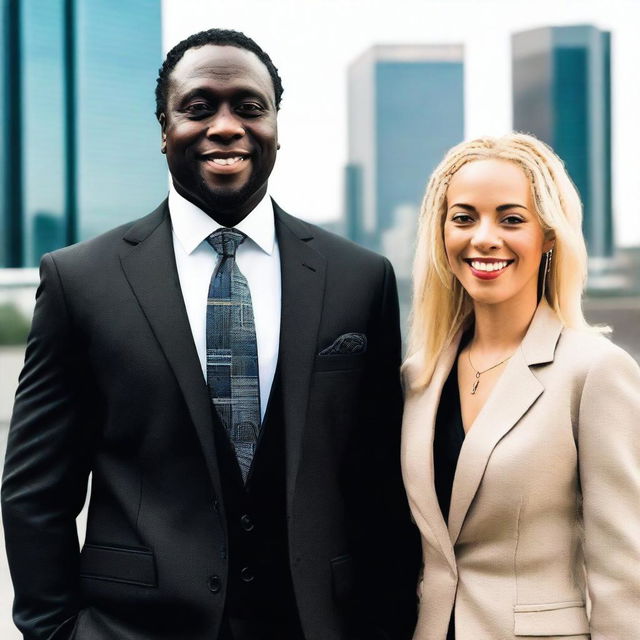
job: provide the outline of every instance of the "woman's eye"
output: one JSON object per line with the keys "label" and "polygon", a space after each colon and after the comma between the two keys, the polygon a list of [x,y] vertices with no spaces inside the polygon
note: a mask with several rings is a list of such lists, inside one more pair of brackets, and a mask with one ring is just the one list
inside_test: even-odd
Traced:
{"label": "woman's eye", "polygon": [[466,224],[472,222],[473,222],[473,218],[468,214],[464,213],[458,213],[453,216],[452,219],[453,222],[461,224]]}
{"label": "woman's eye", "polygon": [[508,216],[502,220],[504,222],[510,225],[515,225],[523,223],[524,221],[520,216],[512,215],[513,216]]}

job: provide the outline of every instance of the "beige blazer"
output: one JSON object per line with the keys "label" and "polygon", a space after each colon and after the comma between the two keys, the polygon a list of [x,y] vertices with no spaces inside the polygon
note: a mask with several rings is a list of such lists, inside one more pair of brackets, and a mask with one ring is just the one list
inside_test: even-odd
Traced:
{"label": "beige blazer", "polygon": [[[411,388],[420,368],[415,356],[406,361],[403,371],[406,398],[403,425],[402,460],[404,480],[412,512],[422,536],[424,571],[418,623],[413,640],[445,640],[451,611],[455,607],[456,640],[502,640],[543,637],[561,640],[640,640],[640,368],[628,354],[601,336],[565,328],[546,303],[540,305],[520,347],[510,360],[463,443],[454,480],[448,527],[443,520],[434,487],[433,456],[434,423],[441,391],[455,359],[460,336],[441,354],[430,385],[419,391]],[[590,596],[591,610],[585,604]]]}

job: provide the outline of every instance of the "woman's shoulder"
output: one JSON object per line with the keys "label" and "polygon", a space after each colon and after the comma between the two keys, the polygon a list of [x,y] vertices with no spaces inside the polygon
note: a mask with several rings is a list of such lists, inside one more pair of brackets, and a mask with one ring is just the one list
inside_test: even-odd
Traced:
{"label": "woman's shoulder", "polygon": [[420,349],[407,357],[402,364],[401,369],[401,382],[406,397],[410,392],[415,391],[424,386],[417,383],[423,375],[425,368],[425,357],[424,350]]}
{"label": "woman's shoulder", "polygon": [[[545,388],[554,389],[561,394],[565,394],[579,420],[579,433],[588,432],[594,427],[593,433],[599,433],[605,423],[610,433],[632,429],[637,435],[637,416],[640,409],[640,367],[632,356],[605,336],[585,330],[564,328],[561,332],[553,361],[549,365],[546,373],[539,372]],[[628,422],[632,416],[634,427]]]}
{"label": "woman's shoulder", "polygon": [[562,331],[557,346],[554,361],[567,364],[575,371],[579,371],[586,375],[594,372],[601,374],[608,372],[622,373],[626,371],[640,371],[637,363],[630,354],[603,334],[592,331],[564,327]]}

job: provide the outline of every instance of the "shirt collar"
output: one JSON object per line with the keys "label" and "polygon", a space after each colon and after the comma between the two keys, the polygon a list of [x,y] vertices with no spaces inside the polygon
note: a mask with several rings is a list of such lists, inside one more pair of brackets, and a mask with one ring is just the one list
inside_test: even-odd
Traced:
{"label": "shirt collar", "polygon": [[[180,195],[171,182],[168,197],[170,215],[174,234],[187,254],[191,254],[209,235],[222,227],[198,207]],[[265,194],[263,198],[253,210],[235,228],[242,232],[266,253],[272,255],[275,242],[275,226],[273,208],[269,195]]]}

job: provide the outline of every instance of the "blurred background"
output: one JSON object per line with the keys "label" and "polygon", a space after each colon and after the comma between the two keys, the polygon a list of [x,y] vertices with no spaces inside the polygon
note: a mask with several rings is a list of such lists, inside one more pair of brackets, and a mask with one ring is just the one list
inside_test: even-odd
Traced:
{"label": "blurred background", "polygon": [[[285,90],[279,121],[280,153],[269,191],[286,210],[389,256],[397,272],[404,323],[410,302],[410,272],[419,205],[429,174],[448,148],[466,138],[501,134],[513,129],[530,132],[550,144],[564,160],[584,202],[584,230],[589,252],[589,277],[585,308],[589,320],[613,327],[613,339],[640,360],[640,184],[636,149],[640,148],[640,83],[636,82],[640,51],[640,3],[632,0],[348,0],[18,0],[1,0],[0,33],[0,390],[0,466],[38,280],[37,266],[43,253],[88,238],[151,211],[167,194],[168,174],[159,148],[160,132],[154,117],[154,82],[165,51],[191,33],[211,27],[235,28],[254,38],[270,54],[280,72]],[[11,590],[3,544],[0,554],[0,638],[12,640],[20,637],[10,621]]]}

